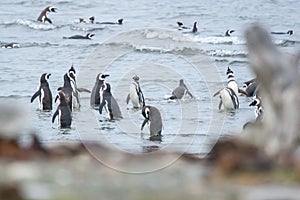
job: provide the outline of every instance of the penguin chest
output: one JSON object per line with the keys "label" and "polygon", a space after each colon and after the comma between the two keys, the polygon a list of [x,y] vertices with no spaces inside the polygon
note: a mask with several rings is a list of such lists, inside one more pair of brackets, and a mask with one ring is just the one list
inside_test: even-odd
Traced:
{"label": "penguin chest", "polygon": [[139,95],[137,91],[137,89],[135,85],[131,85],[130,88],[130,99],[134,107],[140,107],[140,104]]}
{"label": "penguin chest", "polygon": [[227,86],[228,87],[232,89],[235,93],[237,96],[238,94],[238,86],[236,82],[234,81],[230,81]]}
{"label": "penguin chest", "polygon": [[39,100],[40,109],[43,110],[44,108],[44,103],[43,103],[45,99],[45,92],[43,88],[41,90],[41,94]]}
{"label": "penguin chest", "polygon": [[238,108],[239,105],[237,97],[233,92],[233,91],[228,88],[224,88],[224,89],[220,91],[220,97],[222,101],[223,105],[225,109],[234,109]]}

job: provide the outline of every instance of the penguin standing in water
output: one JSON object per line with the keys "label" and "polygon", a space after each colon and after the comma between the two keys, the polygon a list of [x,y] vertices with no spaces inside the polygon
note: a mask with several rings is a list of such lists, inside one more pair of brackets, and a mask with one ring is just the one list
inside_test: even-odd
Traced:
{"label": "penguin standing in water", "polygon": [[41,111],[42,110],[52,110],[52,95],[51,90],[50,90],[48,81],[47,81],[51,75],[52,74],[49,74],[45,73],[41,75],[40,80],[40,84],[38,90],[31,98],[31,104],[37,96],[38,98],[39,96],[39,102]]}
{"label": "penguin standing in water", "polygon": [[111,88],[110,84],[107,83],[103,83],[100,90],[100,99],[99,112],[101,115],[104,107],[106,111],[107,112],[110,119],[110,120],[123,118],[122,117],[121,111],[119,107],[119,106],[116,101],[111,92]]}
{"label": "penguin standing in water", "polygon": [[60,102],[57,108],[57,109],[53,115],[52,119],[52,123],[54,123],[56,117],[58,116],[58,121],[60,128],[70,128],[72,121],[71,110],[66,98],[65,97],[64,93],[60,91],[58,94]]}
{"label": "penguin standing in water", "polygon": [[156,107],[152,106],[144,106],[142,110],[142,115],[143,115],[145,119],[142,124],[141,129],[142,130],[147,123],[149,124],[150,132],[150,140],[153,139],[153,140],[157,139],[160,140],[161,138],[162,126],[163,128],[162,118],[160,112]]}
{"label": "penguin standing in water", "polygon": [[140,108],[142,109],[145,105],[144,95],[143,94],[140,87],[139,81],[139,77],[136,75],[132,78],[133,80],[130,86],[130,91],[127,97],[126,102],[128,104],[130,100],[133,105],[134,108]]}
{"label": "penguin standing in water", "polygon": [[256,107],[255,110],[256,121],[262,120],[263,116],[263,112],[264,112],[263,108],[261,104],[261,99],[257,97],[255,97],[251,103],[250,102],[249,106],[254,106]]}
{"label": "penguin standing in water", "polygon": [[226,72],[228,80],[227,83],[227,87],[224,88],[220,90],[213,95],[214,97],[218,95],[219,95],[220,99],[219,105],[219,109],[220,111],[222,104],[226,110],[238,109],[239,107],[239,102],[237,94],[240,92],[248,96],[248,94],[244,91],[238,88],[237,84],[235,81],[234,74],[232,70],[228,67]]}
{"label": "penguin standing in water", "polygon": [[50,18],[48,18],[48,13],[51,12],[56,12],[56,8],[49,6],[45,8],[40,14],[37,20],[37,21],[42,22],[43,22],[43,23],[47,21],[48,22],[51,24],[52,24],[52,20],[51,22]]}
{"label": "penguin standing in water", "polygon": [[192,32],[195,33],[198,31],[197,23],[198,25],[197,20],[195,23],[194,21]]}
{"label": "penguin standing in water", "polygon": [[72,103],[73,109],[79,109],[80,107],[80,97],[79,92],[86,92],[90,93],[91,92],[87,89],[83,88],[79,88],[77,87],[76,78],[76,71],[74,67],[73,68],[73,64],[70,69],[68,71],[68,76],[70,80],[70,82],[72,89]]}
{"label": "penguin standing in water", "polygon": [[57,91],[58,91],[58,95],[56,96],[55,101],[56,102],[59,97],[59,92],[63,92],[65,99],[69,106],[71,111],[72,111],[73,107],[73,102],[72,98],[73,94],[73,89],[71,83],[70,76],[69,78],[68,73],[66,73],[63,78],[64,78],[64,84],[63,86],[58,88]]}
{"label": "penguin standing in water", "polygon": [[91,107],[96,108],[98,108],[100,104],[100,90],[105,80],[105,78],[109,76],[108,74],[99,73],[96,78],[96,81],[92,90],[90,101],[90,103]]}
{"label": "penguin standing in water", "polygon": [[179,84],[179,86],[174,89],[172,93],[172,96],[168,98],[172,100],[175,99],[182,99],[187,93],[192,99],[193,97],[193,96],[189,91],[186,85],[185,84],[183,79],[180,79]]}

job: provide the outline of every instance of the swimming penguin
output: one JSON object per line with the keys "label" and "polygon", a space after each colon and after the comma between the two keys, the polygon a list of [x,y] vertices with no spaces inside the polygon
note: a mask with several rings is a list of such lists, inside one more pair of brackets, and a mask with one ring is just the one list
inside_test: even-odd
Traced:
{"label": "swimming penguin", "polygon": [[198,31],[197,22],[198,21],[194,22],[192,32],[195,33]]}
{"label": "swimming penguin", "polygon": [[246,92],[238,88],[236,81],[235,83],[234,75],[233,71],[228,67],[226,72],[228,81],[227,82],[227,87],[224,88],[220,90],[213,95],[214,97],[218,95],[219,95],[220,99],[219,105],[219,109],[221,109],[221,106],[224,105],[224,108],[227,109],[235,109],[239,108],[239,103],[238,98],[237,96],[238,92],[248,95]]}
{"label": "swimming penguin", "polygon": [[79,23],[89,23],[93,24],[95,19],[95,18],[96,17],[92,16],[88,18],[88,21],[83,18],[79,18]]}
{"label": "swimming penguin", "polygon": [[289,35],[293,35],[294,33],[294,31],[293,30],[289,30],[286,32],[271,32],[271,34],[275,34],[282,35],[286,34]]}
{"label": "swimming penguin", "polygon": [[68,37],[63,37],[63,39],[90,39],[96,34],[87,33],[85,36],[81,35],[75,35]]}
{"label": "swimming penguin", "polygon": [[236,31],[232,29],[228,29],[225,33],[225,36],[231,36],[232,33]]}
{"label": "swimming penguin", "polygon": [[144,96],[141,90],[139,82],[139,77],[136,75],[132,78],[133,80],[130,86],[130,91],[127,97],[126,102],[128,104],[130,100],[133,105],[134,108],[140,108],[142,109],[145,105],[145,101]]}
{"label": "swimming penguin", "polygon": [[53,115],[52,119],[52,123],[54,123],[56,117],[58,116],[58,121],[60,128],[69,128],[71,125],[72,121],[71,110],[69,106],[65,97],[64,93],[60,91],[58,94],[60,102],[57,108],[57,109]]}
{"label": "swimming penguin", "polygon": [[117,22],[96,22],[96,24],[110,25],[117,25],[115,24],[120,25],[124,24],[123,23],[123,19],[121,18],[122,19],[118,19]]}
{"label": "swimming penguin", "polygon": [[243,87],[248,95],[246,95],[250,97],[256,95],[258,89],[258,85],[257,84],[256,79],[252,79],[248,81],[246,81],[243,83]]}
{"label": "swimming penguin", "polygon": [[110,84],[106,83],[103,83],[100,90],[100,102],[101,102],[99,106],[99,112],[101,115],[104,107],[106,111],[107,112],[110,119],[111,120],[115,119],[122,118],[121,110],[120,110],[119,106],[116,101],[111,92],[111,88]]}
{"label": "swimming penguin", "polygon": [[19,43],[15,43],[11,42],[13,43],[8,43],[1,46],[1,48],[19,48],[20,46],[20,44]]}
{"label": "swimming penguin", "polygon": [[72,111],[73,107],[73,98],[72,100],[73,94],[73,89],[71,83],[70,76],[69,78],[68,73],[65,73],[63,79],[64,77],[64,84],[63,86],[58,88],[57,91],[58,91],[58,95],[56,96],[55,101],[56,102],[59,97],[59,92],[63,92],[65,99],[69,106],[71,111]]}
{"label": "swimming penguin", "polygon": [[145,119],[143,122],[141,126],[141,130],[143,130],[144,126],[148,123],[148,124],[150,123],[149,127],[150,129],[150,140],[156,138],[161,139],[161,134],[163,125],[162,120],[162,118],[160,112],[156,107],[152,106],[144,106],[142,110],[142,115],[143,115]]}
{"label": "swimming penguin", "polygon": [[99,73],[96,78],[96,81],[92,90],[90,101],[90,103],[91,107],[96,108],[98,108],[100,104],[100,90],[105,80],[105,78],[109,76],[108,74]]}
{"label": "swimming penguin", "polygon": [[177,23],[178,27],[178,30],[186,29],[190,29],[190,28],[183,25],[183,23],[178,21]]}
{"label": "swimming penguin", "polygon": [[39,96],[39,102],[41,111],[42,110],[52,110],[52,95],[51,91],[49,87],[48,81],[47,81],[51,75],[52,74],[50,74],[45,73],[41,75],[40,80],[40,84],[38,90],[31,98],[31,104],[37,96],[38,98]]}
{"label": "swimming penguin", "polygon": [[263,112],[264,112],[263,108],[261,104],[261,99],[259,97],[255,97],[251,103],[250,102],[249,106],[255,106],[255,113],[256,119],[257,121],[262,119],[263,117]]}
{"label": "swimming penguin", "polygon": [[168,98],[172,100],[175,99],[182,99],[187,93],[192,99],[193,97],[193,96],[189,91],[186,85],[185,84],[183,79],[180,79],[179,84],[179,86],[174,89],[172,93],[172,96]]}
{"label": "swimming penguin", "polygon": [[46,21],[50,23],[51,24],[52,24],[52,20],[51,22],[50,18],[48,18],[48,13],[51,12],[56,12],[56,8],[49,6],[47,7],[42,11],[37,20],[38,21],[42,22],[46,22]]}

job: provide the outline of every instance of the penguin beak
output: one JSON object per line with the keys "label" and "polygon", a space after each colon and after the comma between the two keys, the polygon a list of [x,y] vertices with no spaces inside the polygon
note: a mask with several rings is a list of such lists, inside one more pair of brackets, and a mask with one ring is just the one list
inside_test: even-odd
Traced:
{"label": "penguin beak", "polygon": [[111,75],[106,74],[102,76],[104,76],[104,78],[105,78]]}
{"label": "penguin beak", "polygon": [[50,79],[48,78],[52,75],[51,74],[50,72],[47,76],[47,79]]}
{"label": "penguin beak", "polygon": [[248,105],[251,106],[255,106],[256,102],[257,101],[253,101]]}
{"label": "penguin beak", "polygon": [[51,8],[51,12],[56,12],[57,8]]}

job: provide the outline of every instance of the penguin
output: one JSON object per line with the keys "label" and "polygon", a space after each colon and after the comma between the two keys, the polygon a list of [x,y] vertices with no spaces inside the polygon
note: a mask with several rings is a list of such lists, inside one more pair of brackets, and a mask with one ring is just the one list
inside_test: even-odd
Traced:
{"label": "penguin", "polygon": [[119,106],[116,101],[111,92],[111,88],[110,84],[106,83],[103,83],[100,90],[100,102],[101,102],[99,106],[99,112],[101,115],[104,107],[106,111],[107,112],[110,119],[111,120],[122,118],[122,115]]}
{"label": "penguin", "polygon": [[188,27],[184,26],[182,22],[178,21],[177,23],[178,27],[178,30],[187,29],[191,29]]}
{"label": "penguin", "polygon": [[50,18],[48,18],[48,13],[51,12],[56,12],[56,8],[49,6],[45,8],[40,14],[37,20],[37,21],[42,22],[43,22],[43,23],[47,21],[48,22],[51,24],[52,24],[52,20],[51,22]]}
{"label": "penguin", "polygon": [[231,36],[232,33],[236,31],[232,29],[228,29],[225,33],[225,36]]}
{"label": "penguin", "polygon": [[192,32],[195,33],[198,31],[197,22],[198,21],[194,22]]}
{"label": "penguin", "polygon": [[175,99],[182,99],[187,93],[192,99],[193,97],[193,96],[189,91],[186,85],[185,84],[183,79],[180,79],[179,84],[179,86],[175,88],[172,92],[172,96],[168,98],[172,100]]}
{"label": "penguin", "polygon": [[1,48],[20,48],[20,44],[18,43],[17,43],[11,42],[13,43],[8,43],[1,46]]}
{"label": "penguin", "polygon": [[31,98],[31,103],[32,103],[36,97],[40,97],[39,98],[40,109],[44,111],[45,110],[52,110],[52,94],[49,85],[48,80],[51,75],[52,74],[49,74],[45,73],[41,75],[40,80],[40,84],[38,90]]}
{"label": "penguin", "polygon": [[132,78],[133,80],[130,86],[130,91],[127,97],[126,102],[128,105],[130,99],[131,100],[131,104],[132,102],[134,108],[140,108],[142,109],[145,105],[145,101],[144,96],[140,87],[139,81],[139,77],[136,75]]}
{"label": "penguin", "polygon": [[96,24],[111,25],[122,25],[123,23],[123,19],[121,18],[116,21],[118,22],[96,22]]}
{"label": "penguin", "polygon": [[243,87],[245,90],[245,91],[248,95],[246,96],[251,97],[255,95],[256,95],[256,94],[258,90],[258,86],[256,80],[257,79],[252,79],[248,81],[246,81],[243,83]]}
{"label": "penguin", "polygon": [[263,116],[264,109],[263,108],[261,104],[261,98],[257,97],[255,97],[251,103],[250,102],[249,106],[255,106],[255,111],[256,121],[262,120]]}
{"label": "penguin", "polygon": [[68,37],[63,37],[63,39],[90,39],[88,40],[92,39],[92,37],[96,34],[87,33],[85,36],[81,35],[75,35]]}
{"label": "penguin", "polygon": [[220,99],[219,106],[219,110],[221,109],[222,105],[223,105],[226,110],[237,109],[239,108],[239,101],[237,95],[239,92],[244,94],[247,96],[249,95],[243,90],[238,88],[238,86],[235,80],[233,71],[231,70],[229,66],[228,66],[226,74],[227,74],[227,79],[228,79],[227,83],[227,87],[224,88],[220,90],[213,95],[214,97],[218,95],[219,95]]}
{"label": "penguin", "polygon": [[141,130],[143,130],[144,126],[148,123],[148,124],[150,123],[149,127],[150,129],[150,140],[156,138],[161,139],[161,134],[163,125],[162,120],[162,118],[160,112],[156,107],[152,106],[144,106],[142,110],[142,114],[145,119],[142,124],[141,126]]}
{"label": "penguin", "polygon": [[71,83],[70,77],[69,77],[68,73],[65,73],[63,78],[64,80],[64,84],[61,88],[60,86],[57,90],[58,92],[58,94],[55,99],[55,103],[56,102],[58,98],[59,100],[59,92],[63,92],[65,101],[67,102],[69,106],[71,111],[72,111],[73,107],[73,89]]}
{"label": "penguin", "polygon": [[95,17],[94,16],[90,16],[88,19],[88,21],[87,21],[83,18],[79,18],[79,23],[89,23],[93,24],[95,19]]}
{"label": "penguin", "polygon": [[98,108],[100,104],[100,90],[105,80],[105,78],[109,76],[108,74],[99,73],[96,78],[96,81],[92,90],[91,96],[90,99],[90,104],[92,108]]}
{"label": "penguin", "polygon": [[271,32],[271,34],[284,35],[285,34],[289,35],[293,35],[294,33],[294,31],[293,30],[289,30],[286,32]]}
{"label": "penguin", "polygon": [[57,108],[57,109],[53,115],[52,119],[52,123],[54,123],[56,117],[58,116],[58,121],[60,128],[70,128],[71,126],[72,121],[71,110],[69,106],[66,98],[63,92],[61,90],[58,94],[60,102]]}

